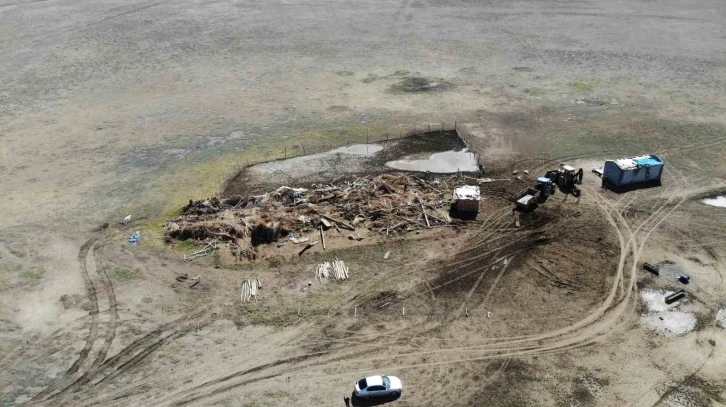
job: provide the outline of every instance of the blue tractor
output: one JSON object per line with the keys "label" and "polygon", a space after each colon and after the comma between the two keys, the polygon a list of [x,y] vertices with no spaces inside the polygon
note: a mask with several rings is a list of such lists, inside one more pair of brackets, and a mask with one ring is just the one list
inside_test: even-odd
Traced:
{"label": "blue tractor", "polygon": [[546,202],[547,198],[555,192],[555,185],[550,178],[544,177],[539,177],[534,188],[528,187],[520,192],[514,197],[515,209],[521,212],[528,213],[536,209],[538,205]]}
{"label": "blue tractor", "polygon": [[535,189],[539,190],[540,192],[538,200],[539,203],[544,203],[550,195],[554,195],[556,189],[554,182],[550,178],[546,177],[538,177],[535,187]]}

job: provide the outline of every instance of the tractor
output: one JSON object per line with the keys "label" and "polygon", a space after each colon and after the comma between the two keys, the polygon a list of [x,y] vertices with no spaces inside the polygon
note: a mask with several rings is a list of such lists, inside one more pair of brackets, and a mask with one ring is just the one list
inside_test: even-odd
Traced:
{"label": "tractor", "polygon": [[519,193],[514,197],[515,209],[527,213],[532,211],[538,207],[538,205],[546,202],[549,196],[555,194],[555,185],[548,177],[539,177],[534,188],[526,188]]}
{"label": "tractor", "polygon": [[560,169],[548,171],[545,176],[545,177],[550,179],[555,185],[557,185],[561,192],[566,193],[570,193],[576,197],[580,197],[580,189],[576,186],[582,183],[583,175],[583,171],[580,167],[579,171],[568,165],[562,165]]}

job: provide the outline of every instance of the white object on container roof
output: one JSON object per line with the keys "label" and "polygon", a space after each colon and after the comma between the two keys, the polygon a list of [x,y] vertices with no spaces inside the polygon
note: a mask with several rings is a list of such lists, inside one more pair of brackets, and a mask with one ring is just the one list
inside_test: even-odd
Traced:
{"label": "white object on container roof", "polygon": [[455,188],[453,192],[453,200],[459,200],[463,199],[466,200],[480,200],[480,188],[477,186],[466,185]]}
{"label": "white object on container roof", "polygon": [[637,163],[631,158],[622,158],[624,159],[619,159],[615,160],[616,165],[617,164],[620,169],[627,170],[633,169],[637,168]]}
{"label": "white object on container roof", "polygon": [[575,171],[575,168],[571,166],[567,165],[564,165],[563,163],[562,168],[566,171]]}
{"label": "white object on container roof", "polygon": [[645,155],[637,156],[635,157],[618,159],[614,160],[620,169],[625,170],[630,170],[638,168],[641,165],[637,162],[640,161],[647,160],[653,158],[653,156],[647,154]]}

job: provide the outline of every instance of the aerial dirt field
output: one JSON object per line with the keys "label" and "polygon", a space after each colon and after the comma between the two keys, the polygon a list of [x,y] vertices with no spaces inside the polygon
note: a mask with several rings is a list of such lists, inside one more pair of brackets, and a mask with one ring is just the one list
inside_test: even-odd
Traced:
{"label": "aerial dirt field", "polygon": [[[167,2],[53,0],[0,2],[0,308],[0,405],[128,406],[343,406],[356,380],[375,373],[400,376],[405,386],[401,398],[372,401],[352,399],[355,406],[725,406],[726,402],[726,208],[720,206],[726,191],[726,35],[726,4],[720,1],[407,1],[296,1]],[[416,159],[464,146],[438,133],[432,146],[396,149],[418,132],[457,129],[486,169],[477,219],[449,222],[440,209],[449,203],[408,199],[395,229],[365,218],[355,231],[326,229],[327,247],[317,244],[304,253],[285,236],[253,248],[254,256],[240,256],[232,241],[223,239],[214,254],[185,262],[212,239],[172,238],[168,221],[180,218],[189,200],[259,196],[283,186],[294,188],[350,182],[395,171],[384,164],[404,153]],[[601,168],[604,160],[653,153],[665,161],[662,186],[620,193],[604,190],[591,168]],[[585,170],[581,197],[557,193],[531,215],[515,217],[512,196],[561,163]],[[434,196],[450,197],[457,175],[426,174],[432,178],[413,182]],[[350,268],[348,280],[316,280],[317,265],[338,258]],[[243,283],[252,278],[263,283],[256,300],[241,302]],[[409,186],[370,184],[383,201]],[[686,298],[667,306],[663,296],[684,289]],[[417,207],[438,219],[410,218]],[[642,268],[644,262],[660,266],[658,277]],[[304,235],[316,241],[316,223]],[[315,202],[326,211],[341,207]],[[138,230],[138,243],[128,240]]]}

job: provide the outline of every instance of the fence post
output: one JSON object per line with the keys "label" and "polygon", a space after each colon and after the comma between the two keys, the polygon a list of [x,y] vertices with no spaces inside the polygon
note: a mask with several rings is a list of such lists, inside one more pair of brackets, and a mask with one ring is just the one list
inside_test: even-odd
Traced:
{"label": "fence post", "polygon": [[301,143],[301,146],[303,151],[303,155],[306,155],[305,148],[303,143]]}

